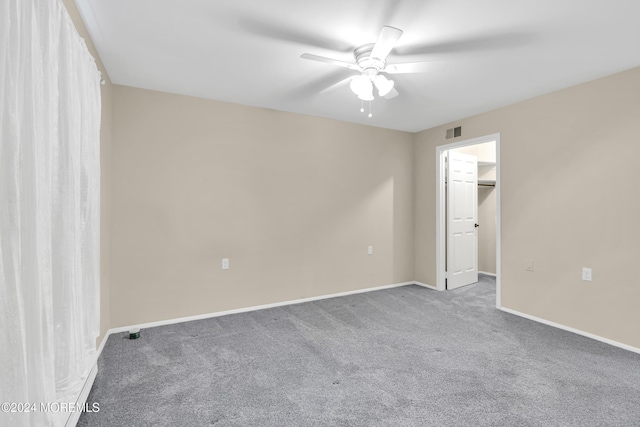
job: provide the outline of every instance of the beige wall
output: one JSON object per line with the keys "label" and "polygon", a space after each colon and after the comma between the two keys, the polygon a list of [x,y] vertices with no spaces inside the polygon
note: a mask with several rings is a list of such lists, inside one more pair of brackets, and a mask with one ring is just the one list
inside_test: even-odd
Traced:
{"label": "beige wall", "polygon": [[[413,134],[319,118],[119,86],[114,87],[114,133],[112,191],[111,327],[116,327],[347,291],[413,280]],[[220,270],[221,258],[230,257],[230,270]],[[374,245],[374,255],[367,256],[367,245]]]}
{"label": "beige wall", "polygon": [[99,344],[110,327],[110,234],[110,210],[111,150],[112,116],[112,84],[82,20],[73,0],[63,0],[63,3],[79,33],[85,40],[86,45],[93,56],[100,71],[106,83],[102,88],[101,149],[101,277],[101,293],[100,297],[101,315],[100,336],[97,341]]}
{"label": "beige wall", "polygon": [[[446,144],[445,129],[461,124],[465,139],[497,133],[501,133],[502,302],[505,307],[640,348],[640,335],[637,330],[640,320],[640,311],[636,308],[640,297],[637,275],[631,268],[640,258],[640,228],[627,226],[628,220],[640,217],[640,199],[637,185],[635,160],[640,157],[640,119],[640,67],[628,71],[425,131],[416,135],[415,159],[416,187],[415,208],[416,280],[435,285],[435,146]],[[582,267],[593,268],[593,282],[580,281]],[[524,259],[534,259],[534,272],[525,272]]]}

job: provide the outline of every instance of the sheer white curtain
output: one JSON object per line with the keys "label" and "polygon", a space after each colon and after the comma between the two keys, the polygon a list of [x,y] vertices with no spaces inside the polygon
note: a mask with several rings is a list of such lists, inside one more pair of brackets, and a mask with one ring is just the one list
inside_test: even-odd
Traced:
{"label": "sheer white curtain", "polygon": [[[100,77],[94,61],[72,23],[61,0],[0,0],[0,402],[31,403],[69,402],[74,400],[95,361],[95,341],[99,333],[99,175]],[[39,411],[29,414],[0,412],[0,424],[13,426],[54,425],[57,417]]]}

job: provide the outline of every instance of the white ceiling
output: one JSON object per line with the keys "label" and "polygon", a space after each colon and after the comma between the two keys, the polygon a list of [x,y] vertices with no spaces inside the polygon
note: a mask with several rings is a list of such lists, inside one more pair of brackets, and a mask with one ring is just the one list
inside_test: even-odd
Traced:
{"label": "white ceiling", "polygon": [[[336,119],[375,126],[414,132],[631,68],[640,66],[640,0],[410,0],[75,0],[112,81],[118,84]],[[299,58],[305,52],[351,62],[353,47],[374,42],[383,24],[400,28],[405,32],[388,58],[387,63],[436,60],[427,73],[388,76],[395,80],[400,96],[389,100],[377,98],[372,102],[373,118],[360,113],[360,102],[347,85],[320,92],[354,73],[350,70]]]}

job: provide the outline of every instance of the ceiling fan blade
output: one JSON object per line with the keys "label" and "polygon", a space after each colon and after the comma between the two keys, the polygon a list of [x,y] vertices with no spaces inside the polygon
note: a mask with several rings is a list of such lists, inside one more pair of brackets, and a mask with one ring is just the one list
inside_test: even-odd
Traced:
{"label": "ceiling fan blade", "polygon": [[426,61],[422,62],[417,62],[394,64],[387,64],[383,72],[390,74],[396,74],[419,73],[426,72],[433,69],[433,64],[439,61]]}
{"label": "ceiling fan blade", "polygon": [[436,42],[432,42],[420,45],[398,47],[393,53],[401,55],[447,54],[487,51],[505,49],[511,49],[521,47],[531,43],[536,37],[534,33],[518,32],[506,32],[504,33],[494,33],[478,34],[471,38],[464,38],[452,39],[448,41]]}
{"label": "ceiling fan blade", "polygon": [[390,92],[383,97],[386,99],[390,99],[394,98],[399,95],[398,91],[394,88],[392,88]]}
{"label": "ceiling fan blade", "polygon": [[342,61],[333,59],[320,56],[307,53],[301,54],[301,58],[315,61],[322,62],[343,67],[354,70],[359,70],[358,65],[349,63]]}
{"label": "ceiling fan blade", "polygon": [[284,93],[282,95],[297,102],[301,100],[308,100],[310,96],[314,96],[321,92],[325,91],[329,87],[339,81],[343,80],[346,76],[350,76],[353,72],[344,68],[336,67],[330,67],[319,74],[315,73],[310,73],[298,84],[292,84],[290,88]]}
{"label": "ceiling fan blade", "polygon": [[332,85],[327,87],[318,93],[323,94],[334,90],[343,86],[345,86],[349,84],[354,76],[350,76]]}
{"label": "ceiling fan blade", "polygon": [[399,39],[403,33],[403,31],[394,27],[384,26],[381,31],[371,53],[371,57],[379,59],[384,61]]}

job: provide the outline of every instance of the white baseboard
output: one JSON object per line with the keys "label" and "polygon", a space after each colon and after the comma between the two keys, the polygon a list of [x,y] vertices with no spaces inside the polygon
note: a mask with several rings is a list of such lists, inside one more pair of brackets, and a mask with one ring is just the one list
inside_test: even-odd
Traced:
{"label": "white baseboard", "polygon": [[478,271],[478,273],[479,273],[491,276],[496,277],[496,274],[494,273],[486,272],[482,271]]}
{"label": "white baseboard", "polygon": [[550,321],[513,310],[502,307],[499,310],[524,318],[573,333],[593,339],[607,344],[640,354],[640,348],[635,347],[605,338],[586,332]]}
{"label": "white baseboard", "polygon": [[[223,316],[231,314],[236,314],[272,308],[321,300],[331,298],[339,297],[368,292],[399,287],[417,283],[413,281],[355,290],[306,298],[248,307],[223,311],[185,317],[164,320],[153,322],[138,324],[110,329],[105,336],[103,343],[108,335],[115,333],[126,332],[134,328],[147,328],[185,322]],[[105,344],[101,344],[99,352]]]}
{"label": "white baseboard", "polygon": [[[86,404],[87,400],[97,374],[98,369],[97,362],[97,356],[96,358],[96,362],[90,372],[76,400],[76,408],[80,407]],[[80,417],[82,412],[78,411],[71,411],[65,423],[65,427],[75,427]],[[102,343],[100,350],[101,351],[104,346]],[[103,340],[103,343],[106,341],[106,336]],[[97,352],[99,357],[99,352]]]}
{"label": "white baseboard", "polygon": [[431,285],[424,283],[416,281],[414,282],[412,282],[416,285],[430,289],[437,290],[436,286]]}

